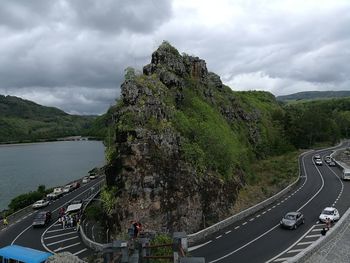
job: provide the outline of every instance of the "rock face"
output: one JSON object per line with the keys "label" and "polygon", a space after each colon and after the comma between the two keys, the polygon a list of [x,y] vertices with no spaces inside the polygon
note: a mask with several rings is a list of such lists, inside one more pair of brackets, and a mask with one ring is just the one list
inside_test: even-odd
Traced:
{"label": "rock face", "polygon": [[[115,157],[106,168],[107,180],[108,184],[116,186],[118,190],[118,203],[113,216],[113,220],[116,231],[125,231],[129,226],[131,220],[138,220],[148,229],[156,231],[185,231],[189,233],[196,231],[227,216],[234,204],[238,191],[245,183],[243,170],[238,163],[229,177],[224,179],[220,172],[205,164],[200,169],[195,165],[196,155],[192,163],[185,158],[183,149],[187,139],[174,125],[174,116],[181,108],[187,95],[186,89],[190,89],[201,97],[206,103],[213,105],[230,126],[238,122],[245,122],[248,133],[247,141],[254,145],[258,144],[261,139],[259,132],[255,126],[260,116],[258,111],[252,111],[248,113],[241,107],[229,88],[225,88],[218,75],[208,72],[205,61],[199,58],[186,55],[181,56],[177,50],[165,41],[152,55],[151,63],[143,67],[143,75],[125,81],[122,85],[121,99],[114,115],[115,129]],[[229,102],[225,104],[221,103],[224,99]]]}

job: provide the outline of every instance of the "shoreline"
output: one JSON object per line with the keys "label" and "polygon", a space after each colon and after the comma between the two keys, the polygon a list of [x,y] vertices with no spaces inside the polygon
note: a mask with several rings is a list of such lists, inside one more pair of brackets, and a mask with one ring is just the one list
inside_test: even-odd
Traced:
{"label": "shoreline", "polygon": [[0,142],[0,147],[12,146],[29,145],[44,143],[50,142],[54,142],[71,141],[102,141],[104,140],[96,137],[80,137],[85,139],[75,139],[77,140],[71,139],[60,138],[54,139],[41,140],[33,141],[22,141],[4,142]]}

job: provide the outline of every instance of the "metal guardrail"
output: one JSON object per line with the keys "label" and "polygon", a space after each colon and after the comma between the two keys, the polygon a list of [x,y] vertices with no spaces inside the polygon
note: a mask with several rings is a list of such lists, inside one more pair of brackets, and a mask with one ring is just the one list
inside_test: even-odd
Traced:
{"label": "metal guardrail", "polygon": [[[96,251],[102,251],[106,248],[111,247],[112,243],[108,243],[102,244],[94,241],[88,237],[84,230],[85,228],[85,219],[83,219],[80,227],[79,230],[82,240],[86,246],[87,246],[93,250]],[[86,208],[92,201],[100,192],[105,182],[105,180],[102,180],[98,187],[94,193],[94,194],[90,196],[90,197],[84,206],[83,210],[84,212]]]}

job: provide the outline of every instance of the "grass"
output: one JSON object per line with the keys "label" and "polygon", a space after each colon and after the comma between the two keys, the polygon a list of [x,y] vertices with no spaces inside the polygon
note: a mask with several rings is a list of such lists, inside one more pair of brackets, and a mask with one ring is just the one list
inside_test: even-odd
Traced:
{"label": "grass", "polygon": [[239,212],[256,204],[272,196],[296,180],[299,174],[298,163],[298,156],[302,153],[299,151],[295,151],[278,156],[271,157],[267,159],[258,161],[252,166],[252,169],[247,179],[247,184],[239,191],[238,197],[234,206],[233,211],[235,213]]}

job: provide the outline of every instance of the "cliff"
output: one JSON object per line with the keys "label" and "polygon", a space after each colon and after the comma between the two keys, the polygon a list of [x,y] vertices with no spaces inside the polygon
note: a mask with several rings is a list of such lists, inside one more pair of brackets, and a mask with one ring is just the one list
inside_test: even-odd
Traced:
{"label": "cliff", "polygon": [[121,86],[121,97],[114,109],[113,118],[114,142],[108,150],[107,182],[110,187],[116,187],[115,196],[116,203],[111,213],[115,230],[125,230],[129,225],[130,220],[139,220],[149,229],[157,231],[179,231],[194,232],[229,215],[239,191],[245,184],[250,172],[249,165],[256,160],[283,151],[288,144],[284,138],[278,118],[282,110],[272,94],[264,92],[234,92],[223,84],[219,76],[208,71],[204,60],[184,54],[180,55],[178,51],[167,42],[163,43],[152,55],[151,63],[143,67],[143,74],[138,74],[132,69],[127,69],[125,82]]}

